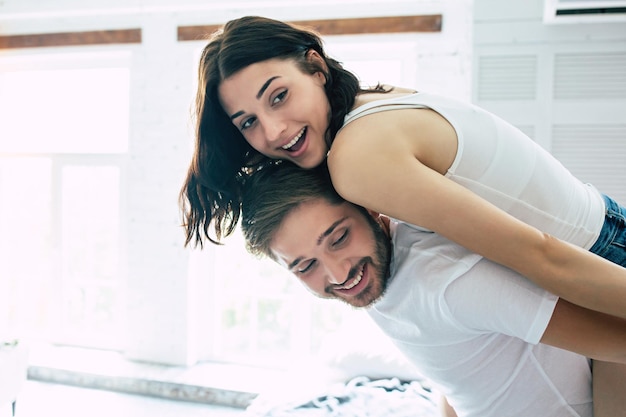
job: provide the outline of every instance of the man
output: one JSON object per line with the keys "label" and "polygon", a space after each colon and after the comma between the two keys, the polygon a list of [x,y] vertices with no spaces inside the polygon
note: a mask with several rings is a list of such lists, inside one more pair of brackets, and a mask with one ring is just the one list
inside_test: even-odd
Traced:
{"label": "man", "polygon": [[310,291],[319,297],[339,299],[355,307],[366,308],[371,317],[417,367],[438,386],[452,407],[448,415],[471,416],[593,416],[590,358],[626,364],[626,323],[622,320],[578,307],[543,290],[513,271],[489,261],[431,232],[372,213],[343,200],[333,189],[324,167],[305,171],[284,162],[265,166],[245,180],[242,204],[242,226],[248,250],[253,254],[269,256],[295,274]]}

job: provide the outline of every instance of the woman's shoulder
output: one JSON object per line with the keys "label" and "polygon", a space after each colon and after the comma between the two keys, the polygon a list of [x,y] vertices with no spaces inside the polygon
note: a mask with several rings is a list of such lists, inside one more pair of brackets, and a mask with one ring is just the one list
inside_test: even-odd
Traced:
{"label": "woman's shoulder", "polygon": [[[422,103],[421,94],[409,90],[392,93],[376,94],[374,98],[365,98],[365,104],[346,116],[346,121],[335,137],[328,155],[328,162],[337,169],[354,169],[353,164],[363,164],[364,159],[369,162],[365,165],[371,166],[374,157],[378,161],[384,158],[397,162],[407,155],[411,155],[417,160],[441,173],[448,169],[456,154],[457,146],[457,138],[454,130],[443,116]],[[352,161],[351,165],[345,161]]]}
{"label": "woman's shoulder", "polygon": [[363,146],[367,138],[371,138],[379,145],[381,135],[397,137],[410,133],[411,138],[417,136],[417,128],[425,122],[423,117],[417,115],[425,110],[430,110],[427,106],[421,104],[420,97],[424,93],[419,93],[414,90],[403,88],[384,86],[389,88],[388,92],[368,92],[362,93],[356,98],[354,108],[345,116],[343,125],[336,135],[333,143],[333,147],[339,142],[350,142],[357,139],[359,145]]}
{"label": "woman's shoulder", "polygon": [[373,112],[363,117],[358,117],[348,123],[337,133],[328,153],[329,164],[342,167],[339,169],[354,169],[353,164],[359,165],[363,168],[363,161],[369,161],[364,165],[371,166],[374,155],[378,161],[385,155],[390,156],[415,152],[413,148],[420,140],[417,125],[419,121],[403,112],[412,110],[399,110],[395,111],[387,111]]}
{"label": "woman's shoulder", "polygon": [[407,88],[388,85],[382,85],[383,91],[368,91],[361,93],[356,96],[354,105],[352,111],[370,103],[382,100],[389,100],[401,97],[415,94],[417,91]]}

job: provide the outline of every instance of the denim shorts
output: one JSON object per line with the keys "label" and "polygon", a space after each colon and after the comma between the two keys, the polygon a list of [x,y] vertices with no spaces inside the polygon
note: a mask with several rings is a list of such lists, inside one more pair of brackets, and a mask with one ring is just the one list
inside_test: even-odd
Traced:
{"label": "denim shorts", "polygon": [[606,211],[605,219],[603,227],[597,240],[589,251],[615,263],[626,267],[626,208],[620,205],[608,196],[603,195],[605,203]]}

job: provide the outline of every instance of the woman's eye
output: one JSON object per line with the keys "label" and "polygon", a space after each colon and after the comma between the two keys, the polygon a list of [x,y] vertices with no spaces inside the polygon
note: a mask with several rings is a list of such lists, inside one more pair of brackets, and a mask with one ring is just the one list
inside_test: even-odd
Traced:
{"label": "woman's eye", "polygon": [[287,90],[285,90],[275,96],[272,101],[272,104],[277,104],[283,101],[287,93]]}
{"label": "woman's eye", "polygon": [[310,260],[302,269],[301,267],[298,271],[299,274],[304,274],[312,270],[316,262],[315,260]]}
{"label": "woman's eye", "polygon": [[255,118],[247,118],[241,125],[241,130],[244,130],[250,127],[255,120]]}

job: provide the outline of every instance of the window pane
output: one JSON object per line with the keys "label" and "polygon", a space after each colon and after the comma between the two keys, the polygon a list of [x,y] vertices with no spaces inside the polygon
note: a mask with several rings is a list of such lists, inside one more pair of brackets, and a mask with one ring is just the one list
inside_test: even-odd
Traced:
{"label": "window pane", "polygon": [[269,298],[259,300],[258,305],[259,334],[258,337],[258,354],[263,357],[268,356],[284,356],[289,354],[291,346],[289,332],[292,326],[293,314],[293,305],[286,299],[282,299],[278,297],[273,299]]}
{"label": "window pane", "polygon": [[115,153],[126,152],[128,145],[129,96],[129,68],[83,68],[78,69],[27,70],[23,71],[0,72],[0,151],[8,152],[65,153]]}
{"label": "window pane", "polygon": [[218,314],[221,314],[221,321],[220,336],[218,342],[218,354],[222,354],[224,357],[233,356],[244,356],[250,353],[255,346],[255,342],[253,337],[255,333],[252,322],[251,301],[250,297],[236,296],[230,295],[221,296],[222,300]]}
{"label": "window pane", "polygon": [[63,285],[64,289],[63,315],[66,333],[79,335],[88,340],[88,336],[105,335],[116,331],[120,299],[119,301],[120,207],[119,199],[120,191],[120,175],[118,166],[69,166],[62,169],[62,199],[61,204]]}
{"label": "window pane", "polygon": [[97,280],[110,281],[117,276],[119,249],[119,196],[120,180],[118,167],[102,167],[72,166],[63,168],[62,181],[62,215],[63,233],[64,275],[74,281],[83,280]]}
{"label": "window pane", "polygon": [[[15,277],[0,284],[0,319],[21,330],[49,342],[78,344],[114,349],[118,343],[121,299],[120,282],[120,169],[115,157],[94,154],[124,153],[128,150],[129,130],[130,54],[126,51],[99,52],[8,55],[0,57],[0,155],[7,154],[0,168],[0,249],[11,247],[0,252],[0,272]],[[28,158],[25,154],[47,154],[47,158]],[[5,293],[11,300],[3,305]]]}
{"label": "window pane", "polygon": [[33,338],[46,338],[52,330],[58,306],[53,295],[58,294],[59,273],[58,264],[53,260],[54,250],[52,219],[53,208],[52,199],[52,164],[48,158],[0,158],[0,278],[0,332],[5,328],[12,334]]}
{"label": "window pane", "polygon": [[288,366],[289,360],[313,354],[320,348],[322,338],[330,332],[335,330],[342,321],[343,312],[350,308],[335,300],[322,300],[312,296],[295,277],[282,267],[269,259],[257,260],[245,251],[243,239],[239,230],[223,246],[215,248],[216,254],[216,263],[215,267],[217,284],[220,294],[217,298],[216,313],[219,318],[219,330],[216,336],[216,356],[223,360],[233,361],[265,366]]}
{"label": "window pane", "polygon": [[310,350],[313,352],[318,352],[322,344],[324,339],[329,333],[337,331],[343,322],[354,312],[353,308],[336,300],[315,300],[312,311],[312,316],[313,320],[311,328],[311,342]]}

